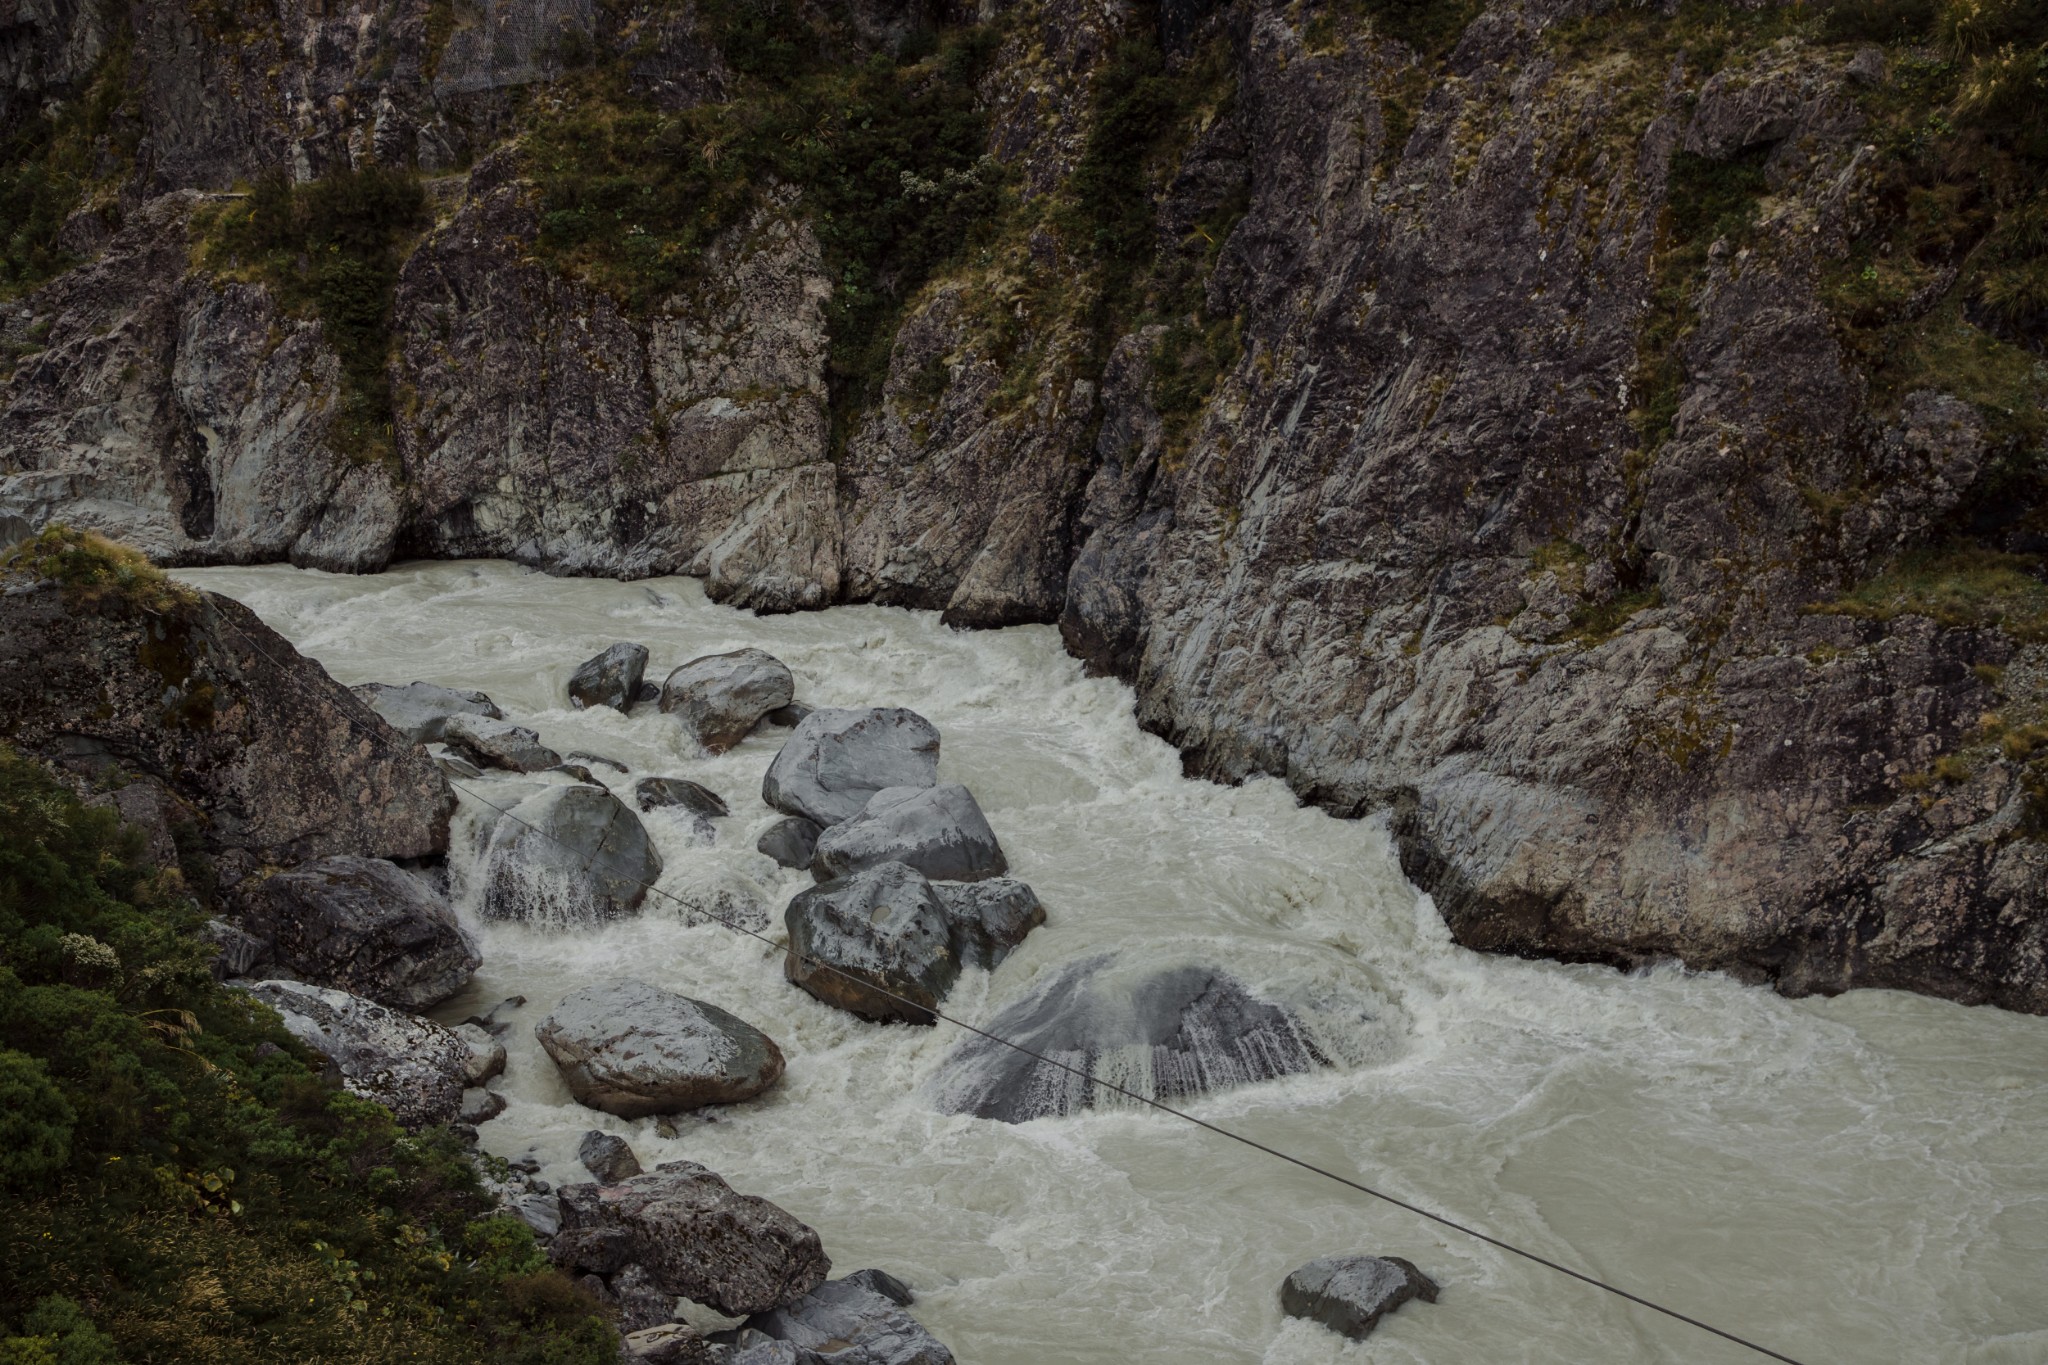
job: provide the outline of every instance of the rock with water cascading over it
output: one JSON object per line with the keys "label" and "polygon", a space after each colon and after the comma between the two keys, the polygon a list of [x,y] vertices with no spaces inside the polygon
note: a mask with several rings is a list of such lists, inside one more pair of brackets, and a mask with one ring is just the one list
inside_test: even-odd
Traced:
{"label": "rock with water cascading over it", "polygon": [[936,784],[941,737],[930,721],[904,708],[825,708],[803,718],[772,762],[763,780],[763,799],[773,808],[829,827],[857,815],[877,791],[893,787],[930,787]]}
{"label": "rock with water cascading over it", "polygon": [[622,712],[628,710],[637,695],[649,654],[645,646],[621,641],[612,645],[600,654],[578,666],[567,685],[567,693],[572,705],[580,709],[607,706]]}
{"label": "rock with water cascading over it", "polygon": [[935,1009],[956,982],[960,968],[945,907],[922,874],[900,863],[885,863],[851,876],[799,892],[785,913],[790,942],[784,968],[789,979],[819,1000],[871,1020],[935,1024]]}
{"label": "rock with water cascading over it", "polygon": [[642,1173],[642,1167],[630,1144],[622,1137],[596,1130],[587,1131],[578,1147],[578,1159],[600,1184],[615,1184]]}
{"label": "rock with water cascading over it", "polygon": [[454,1121],[461,1111],[470,1063],[469,1047],[443,1027],[346,992],[293,981],[271,980],[237,986],[278,1012],[291,1035],[333,1064],[347,1090],[387,1106],[402,1125],[414,1129]]}
{"label": "rock with water cascading over it", "polygon": [[800,816],[787,816],[775,822],[762,832],[757,841],[757,851],[769,857],[785,868],[808,868],[814,859],[818,837],[823,832],[815,822]]}
{"label": "rock with water cascading over it", "polygon": [[970,791],[963,785],[952,783],[921,787],[889,787],[876,792],[858,814],[822,832],[817,842],[812,869],[819,881],[845,876],[884,862],[902,862],[934,880],[972,882],[1002,875],[1009,867],[995,835]]}
{"label": "rock with water cascading over it", "polygon": [[679,718],[698,743],[709,753],[723,753],[748,736],[764,714],[790,704],[795,684],[788,668],[767,652],[752,647],[691,660],[672,671],[663,683],[660,709]]}
{"label": "rock with water cascading over it", "polygon": [[485,887],[480,909],[485,918],[518,920],[557,927],[614,919],[636,912],[663,865],[637,816],[605,789],[580,785],[546,788],[523,799],[496,823],[480,864]]}
{"label": "rock with water cascading over it", "polygon": [[954,1354],[915,1320],[899,1301],[852,1277],[827,1282],[788,1306],[749,1318],[746,1327],[797,1348],[798,1358],[828,1361],[836,1365],[954,1365]]}
{"label": "rock with water cascading over it", "polygon": [[418,681],[405,685],[368,682],[350,689],[393,727],[414,743],[438,742],[446,722],[455,715],[471,715],[494,720],[504,720],[504,713],[481,691],[449,688]]}
{"label": "rock with water cascading over it", "polygon": [[765,1312],[796,1301],[822,1284],[831,1269],[817,1233],[768,1200],[737,1193],[718,1175],[692,1162],[673,1162],[615,1185],[578,1184],[561,1190],[562,1228],[549,1250],[555,1263],[570,1271],[612,1275],[629,1265],[643,1266],[661,1289],[734,1315]]}
{"label": "rock with water cascading over it", "polygon": [[1086,1074],[1086,1078],[977,1036],[958,1044],[941,1065],[932,1087],[943,1110],[1019,1123],[1122,1100],[1108,1084],[1160,1101],[1305,1072],[1330,1064],[1327,1056],[1294,1011],[1253,994],[1229,974],[1203,964],[1145,970],[1106,954],[1065,966],[988,1024],[988,1031]]}
{"label": "rock with water cascading over it", "polygon": [[730,814],[728,803],[715,792],[697,782],[675,777],[651,777],[642,779],[635,786],[635,800],[643,812],[670,807],[678,807],[709,818],[724,817]]}
{"label": "rock with water cascading over it", "polygon": [[537,732],[509,721],[468,714],[459,714],[447,718],[440,731],[439,740],[484,766],[524,773],[540,772],[560,766],[561,756],[540,742]]}
{"label": "rock with water cascading over it", "polygon": [[482,962],[475,940],[459,924],[447,900],[388,861],[343,855],[308,863],[267,878],[246,896],[243,927],[269,942],[268,958],[302,980],[342,989],[397,1008],[420,1011],[456,993]]}
{"label": "rock with water cascading over it", "polygon": [[1316,1321],[1347,1337],[1361,1340],[1371,1333],[1382,1317],[1414,1298],[1434,1304],[1440,1287],[1404,1258],[1360,1255],[1319,1258],[1289,1273],[1280,1290],[1283,1311],[1292,1316]]}
{"label": "rock with water cascading over it", "polygon": [[784,1058],[772,1039],[719,1007],[629,979],[619,979],[586,986],[570,993],[534,1031],[579,1103],[626,1118],[677,1113],[711,1104],[735,1103],[763,1093],[783,1074]]}
{"label": "rock with water cascading over it", "polygon": [[950,917],[954,948],[962,966],[993,970],[1047,917],[1043,906],[1029,884],[1010,878],[995,878],[968,883],[937,882],[933,887]]}

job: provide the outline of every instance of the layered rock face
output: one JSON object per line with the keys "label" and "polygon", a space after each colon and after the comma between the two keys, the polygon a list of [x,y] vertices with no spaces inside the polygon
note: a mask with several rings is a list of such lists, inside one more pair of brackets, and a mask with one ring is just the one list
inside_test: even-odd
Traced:
{"label": "layered rock face", "polygon": [[[551,258],[544,172],[501,143],[528,118],[510,92],[555,80],[566,24],[661,118],[749,89],[690,11],[501,3],[487,54],[476,29],[434,39],[425,4],[280,13],[241,45],[212,43],[184,0],[135,7],[137,146],[115,198],[65,230],[79,265],[0,314],[16,362],[0,416],[0,514],[102,527],[169,563],[276,560],[367,571],[399,553],[508,556],[560,572],[703,575],[718,599],[771,611],[864,600],[940,609],[962,626],[1057,621],[1072,652],[1136,685],[1142,721],[1186,750],[1190,771],[1227,782],[1269,773],[1341,814],[1389,812],[1406,866],[1468,945],[1626,964],[1672,957],[1806,992],[1878,984],[2048,1011],[2048,895],[2032,731],[2048,714],[2048,676],[2025,628],[1908,599],[1855,614],[1828,610],[1953,537],[2035,555],[2025,509],[1994,506],[2039,448],[2038,328],[1998,329],[1960,283],[1963,258],[1891,252],[1904,191],[1878,120],[1906,90],[1915,51],[1825,41],[1767,5],[1693,32],[1690,17],[1564,0],[1433,6],[1164,5],[1157,19],[1085,0],[989,7],[998,50],[979,81],[989,152],[1008,169],[1001,219],[901,300],[873,388],[834,379],[830,309],[852,297],[809,186],[776,182],[707,242],[692,285],[634,304]],[[389,311],[390,457],[352,458],[336,434],[345,372],[334,337],[263,284],[193,269],[184,233],[234,181],[280,164],[305,177],[374,159],[425,175],[434,217],[408,245]],[[27,17],[14,103],[77,93],[112,40],[106,19]],[[1156,47],[1181,120],[1123,164],[1095,136],[1128,120],[1126,39]],[[1101,203],[1104,166],[1136,186],[1145,264],[1105,264],[1103,243],[1134,230]],[[847,68],[902,36],[893,9],[836,6]],[[1900,371],[1903,352],[1954,358]]]}

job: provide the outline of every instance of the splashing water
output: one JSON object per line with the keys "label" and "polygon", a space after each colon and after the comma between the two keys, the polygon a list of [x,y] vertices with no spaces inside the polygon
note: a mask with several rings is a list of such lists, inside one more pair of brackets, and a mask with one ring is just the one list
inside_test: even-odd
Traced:
{"label": "splashing water", "polygon": [[[619,639],[651,648],[650,679],[695,656],[755,644],[786,661],[810,705],[909,705],[942,730],[941,780],[967,783],[1049,918],[996,973],[965,972],[946,1008],[983,1027],[1082,961],[1106,955],[1135,974],[1211,965],[1299,1013],[1330,1066],[1183,1102],[1198,1114],[1820,1364],[1880,1360],[2012,1365],[2048,1363],[2048,1021],[1876,990],[1808,1002],[1669,967],[1638,973],[1487,957],[1454,946],[1430,904],[1402,879],[1382,828],[1303,809],[1277,781],[1224,788],[1183,779],[1175,752],[1136,727],[1128,688],[1083,675],[1047,627],[956,634],[928,614],[867,607],[764,620],[709,604],[694,581],[555,580],[504,563],[433,563],[355,579],[279,567],[197,570],[179,576],[243,600],[343,682],[423,680],[483,690],[551,746],[624,760],[632,775],[592,769],[625,802],[642,775],[688,776],[732,803],[705,847],[691,818],[660,810],[643,817],[665,866],[659,885],[690,903],[771,922],[807,879],[752,851],[774,814],[759,799],[760,779],[784,732],[764,731],[717,758],[699,757],[667,716],[570,710],[562,690],[574,666]],[[1165,1117],[1124,1106],[1012,1124],[943,1112],[937,1098],[958,1031],[864,1024],[785,983],[779,953],[651,896],[638,917],[557,931],[475,918],[476,862],[496,814],[464,798],[450,868],[486,961],[470,991],[436,1013],[452,1021],[517,993],[504,1114],[480,1129],[488,1151],[538,1154],[555,1183],[587,1179],[573,1153],[589,1128],[627,1136],[645,1162],[696,1159],[817,1226],[840,1271],[879,1264],[919,1288],[918,1316],[968,1364],[1267,1362],[1271,1365],[1736,1362],[1748,1353]],[[721,1005],[776,1037],[790,1061],[783,1083],[758,1101],[679,1120],[676,1137],[576,1106],[531,1029],[571,988],[628,975]],[[1315,1257],[1354,1250],[1406,1256],[1445,1286],[1437,1305],[1404,1307],[1359,1346],[1280,1314],[1276,1289],[1287,1271]],[[501,806],[531,778],[465,781]]]}

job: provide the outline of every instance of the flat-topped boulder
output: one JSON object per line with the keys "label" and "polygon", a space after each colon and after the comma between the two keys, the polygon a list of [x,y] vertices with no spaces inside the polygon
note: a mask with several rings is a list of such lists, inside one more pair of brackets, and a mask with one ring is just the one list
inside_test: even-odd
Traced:
{"label": "flat-topped boulder", "polygon": [[1289,1315],[1316,1321],[1347,1337],[1361,1340],[1370,1334],[1384,1316],[1412,1299],[1434,1304],[1440,1287],[1410,1262],[1398,1257],[1350,1255],[1316,1259],[1288,1274],[1280,1292],[1283,1310]]}
{"label": "flat-topped boulder", "polygon": [[467,714],[447,717],[441,728],[438,739],[482,766],[524,773],[542,772],[562,764],[561,756],[541,743],[535,730],[505,720]]}
{"label": "flat-topped boulder", "polygon": [[749,1318],[745,1328],[797,1348],[797,1360],[841,1361],[861,1365],[954,1365],[955,1355],[907,1312],[903,1300],[891,1297],[859,1277],[828,1281],[791,1305]]}
{"label": "flat-topped boulder", "polygon": [[936,784],[940,747],[940,733],[927,719],[905,708],[821,708],[803,718],[770,765],[763,782],[763,799],[773,808],[829,828],[858,814],[878,791],[898,787],[930,787]]}
{"label": "flat-topped boulder", "polygon": [[268,944],[267,958],[305,981],[341,989],[390,1006],[417,1012],[457,993],[482,962],[477,944],[459,924],[447,900],[387,860],[339,855],[296,867],[264,879],[248,896],[242,927]]}
{"label": "flat-topped boulder", "polygon": [[412,1129],[456,1121],[462,1108],[471,1059],[469,1046],[439,1025],[347,992],[294,981],[268,980],[239,986],[255,999],[275,1009],[294,1038],[332,1063],[348,1091],[388,1106],[401,1124]]}
{"label": "flat-topped boulder", "polygon": [[785,914],[790,941],[785,963],[786,977],[819,1000],[870,1020],[934,1024],[934,1010],[948,993],[961,971],[944,905],[923,875],[900,863],[887,863],[798,893]]}
{"label": "flat-topped boulder", "polygon": [[384,720],[413,743],[439,741],[445,721],[458,714],[503,720],[505,714],[482,691],[455,689],[418,681],[404,685],[377,683],[360,684],[350,689]]}
{"label": "flat-topped boulder", "polygon": [[823,831],[817,841],[812,869],[820,881],[846,876],[884,862],[902,862],[934,880],[972,882],[1002,875],[1008,868],[1007,859],[972,793],[963,785],[950,783],[931,786],[903,786],[880,789],[854,816]]}
{"label": "flat-topped boulder", "polygon": [[649,653],[645,647],[636,643],[622,642],[612,645],[600,654],[578,666],[567,685],[567,693],[572,705],[580,709],[605,706],[624,712],[628,710],[638,695]]}
{"label": "flat-topped boulder", "polygon": [[622,978],[584,986],[564,997],[555,1010],[535,1027],[535,1035],[556,1064],[575,1098],[586,1106],[628,1119],[750,1099],[771,1087],[784,1071],[784,1057],[774,1041],[746,1022],[716,1006],[634,980]]}
{"label": "flat-topped boulder", "polygon": [[615,919],[638,911],[650,886],[662,873],[662,861],[636,814],[599,786],[548,786],[520,800],[495,826],[480,864],[485,883],[480,912],[487,918],[519,920],[556,927]]}
{"label": "flat-topped boulder", "polygon": [[795,683],[788,668],[767,652],[752,647],[694,659],[673,670],[661,686],[660,710],[676,716],[701,746],[709,753],[725,752],[747,736],[765,714],[791,704]]}

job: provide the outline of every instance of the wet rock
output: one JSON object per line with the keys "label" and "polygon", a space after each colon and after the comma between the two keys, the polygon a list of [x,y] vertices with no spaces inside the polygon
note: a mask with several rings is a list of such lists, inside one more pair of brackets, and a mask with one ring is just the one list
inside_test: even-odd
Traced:
{"label": "wet rock", "polygon": [[765,714],[761,719],[764,723],[781,728],[793,728],[813,712],[814,708],[800,701],[792,701]]}
{"label": "wet rock", "polygon": [[876,1293],[903,1307],[911,1307],[915,1301],[915,1295],[909,1286],[899,1279],[885,1271],[874,1268],[866,1268],[842,1277],[840,1283],[856,1286]]}
{"label": "wet rock", "polygon": [[657,684],[643,680],[636,692],[633,705],[650,704],[655,704],[659,702],[661,690]]}
{"label": "wet rock", "polygon": [[479,1085],[503,1073],[507,1062],[507,1048],[485,1027],[469,1020],[454,1027],[451,1031],[469,1050],[470,1059],[465,1071],[465,1078],[471,1086]]}
{"label": "wet rock", "polygon": [[543,1242],[559,1234],[562,1218],[559,1198],[551,1193],[546,1194],[529,1192],[511,1197],[505,1204],[506,1210],[530,1227]]}
{"label": "wet rock", "polygon": [[621,1340],[621,1365],[713,1365],[726,1360],[725,1354],[716,1350],[697,1329],[681,1322],[666,1322],[649,1328],[625,1333]]}
{"label": "wet rock", "polygon": [[798,816],[787,816],[765,829],[757,841],[757,851],[770,857],[784,868],[807,868],[812,863],[821,829],[814,821]]}
{"label": "wet rock", "polygon": [[471,1125],[478,1125],[499,1116],[508,1106],[508,1102],[500,1095],[485,1088],[473,1086],[464,1090],[461,1097],[458,1118],[460,1122]]}
{"label": "wet rock", "polygon": [[631,771],[626,764],[613,758],[587,751],[570,751],[565,757],[565,761],[606,767],[622,774],[627,774]]}
{"label": "wet rock", "polygon": [[484,1014],[471,1016],[463,1022],[465,1027],[474,1026],[494,1039],[505,1032],[511,1025],[512,1016],[527,1003],[525,996],[514,996],[501,1001]]}
{"label": "wet rock", "polygon": [[461,928],[448,901],[386,860],[343,855],[304,864],[263,880],[247,898],[244,927],[269,942],[271,959],[302,980],[345,990],[400,1009],[420,1011],[456,993],[482,962],[476,942]]}
{"label": "wet rock", "polygon": [[1163,1100],[1304,1072],[1327,1065],[1327,1058],[1300,1020],[1287,1008],[1255,996],[1228,974],[1203,964],[1160,969],[1131,966],[1113,955],[1101,955],[1065,967],[992,1020],[987,1030],[1087,1074],[1085,1078],[982,1038],[968,1038],[950,1052],[933,1083],[940,1105],[947,1111],[1016,1123],[1126,1101],[1106,1087],[1111,1083],[1145,1097]]}
{"label": "wet rock", "polygon": [[576,669],[567,686],[568,699],[579,709],[606,705],[624,713],[638,694],[649,652],[643,645],[621,642],[608,647],[603,653],[583,663]]}
{"label": "wet rock", "polygon": [[951,942],[950,922],[942,903],[924,876],[900,863],[885,863],[848,877],[799,892],[785,913],[790,942],[784,968],[788,979],[822,1001],[872,1020],[933,1024],[934,1011],[957,979],[961,967]]}
{"label": "wet rock", "polygon": [[1283,1311],[1292,1316],[1314,1320],[1347,1337],[1361,1340],[1371,1333],[1382,1317],[1412,1299],[1435,1303],[1440,1287],[1405,1258],[1355,1255],[1317,1259],[1289,1273],[1280,1290]]}
{"label": "wet rock", "polygon": [[439,739],[482,766],[524,773],[539,772],[558,767],[562,761],[559,754],[541,744],[535,731],[504,720],[459,713],[444,720]]}
{"label": "wet rock", "polygon": [[678,806],[705,817],[723,817],[729,815],[729,808],[724,799],[710,789],[690,780],[673,777],[652,777],[639,780],[635,788],[636,801],[642,811]]}
{"label": "wet rock", "polygon": [[437,746],[431,753],[435,763],[442,772],[454,777],[474,779],[484,776],[483,769],[460,754],[443,746]]}
{"label": "wet rock", "polygon": [[764,1033],[718,1007],[632,980],[619,979],[583,987],[569,994],[534,1031],[579,1103],[629,1119],[746,1100],[768,1089],[782,1074],[784,1063],[780,1050]]}
{"label": "wet rock", "polygon": [[617,918],[636,912],[663,865],[637,816],[604,789],[586,786],[549,787],[519,802],[495,827],[481,863],[486,885],[480,912],[487,918],[520,920],[559,927]]}
{"label": "wet rock", "polygon": [[793,696],[793,679],[787,667],[768,653],[750,647],[728,653],[700,657],[673,670],[663,684],[660,702],[662,711],[676,715],[704,749],[712,753],[723,753],[746,737],[765,713],[789,704]]}
{"label": "wet rock", "polygon": [[445,721],[456,715],[471,715],[500,721],[505,714],[481,691],[453,689],[423,682],[414,682],[403,686],[383,683],[362,684],[350,689],[394,728],[415,744],[440,740]]}
{"label": "wet rock", "polygon": [[829,827],[856,815],[877,792],[890,787],[929,787],[936,784],[940,744],[938,730],[922,717],[904,708],[826,709],[805,717],[772,762],[763,780],[763,799],[773,808]]}
{"label": "wet rock", "polygon": [[876,792],[858,814],[822,832],[817,842],[812,871],[821,881],[848,875],[884,862],[902,862],[934,880],[972,882],[1002,875],[1009,866],[996,838],[968,788],[957,783],[932,786],[887,787]]}
{"label": "wet rock", "polygon": [[789,1306],[748,1319],[747,1327],[798,1349],[800,1359],[811,1358],[853,1365],[953,1365],[955,1357],[893,1298],[851,1278],[826,1282]]}
{"label": "wet rock", "polygon": [[572,1271],[611,1274],[631,1263],[647,1268],[659,1289],[736,1315],[765,1312],[796,1301],[822,1284],[831,1267],[816,1232],[767,1200],[735,1193],[723,1179],[696,1163],[676,1162],[613,1186],[573,1185],[561,1191],[563,1225],[549,1252],[556,1263]]}
{"label": "wet rock", "polygon": [[578,1148],[578,1159],[600,1184],[615,1184],[642,1173],[642,1167],[630,1145],[624,1138],[597,1130],[587,1131]]}
{"label": "wet rock", "polygon": [[291,981],[270,980],[239,987],[278,1012],[293,1037],[334,1064],[347,1090],[388,1106],[402,1125],[415,1129],[458,1119],[470,1063],[468,1046],[443,1027],[343,991]]}
{"label": "wet rock", "polygon": [[572,777],[584,785],[603,786],[588,768],[578,764],[565,762],[548,771],[560,772]]}
{"label": "wet rock", "polygon": [[975,883],[935,883],[933,888],[945,907],[951,924],[954,948],[962,966],[993,970],[1037,927],[1045,923],[1045,910],[1030,885],[1014,879],[993,878]]}

